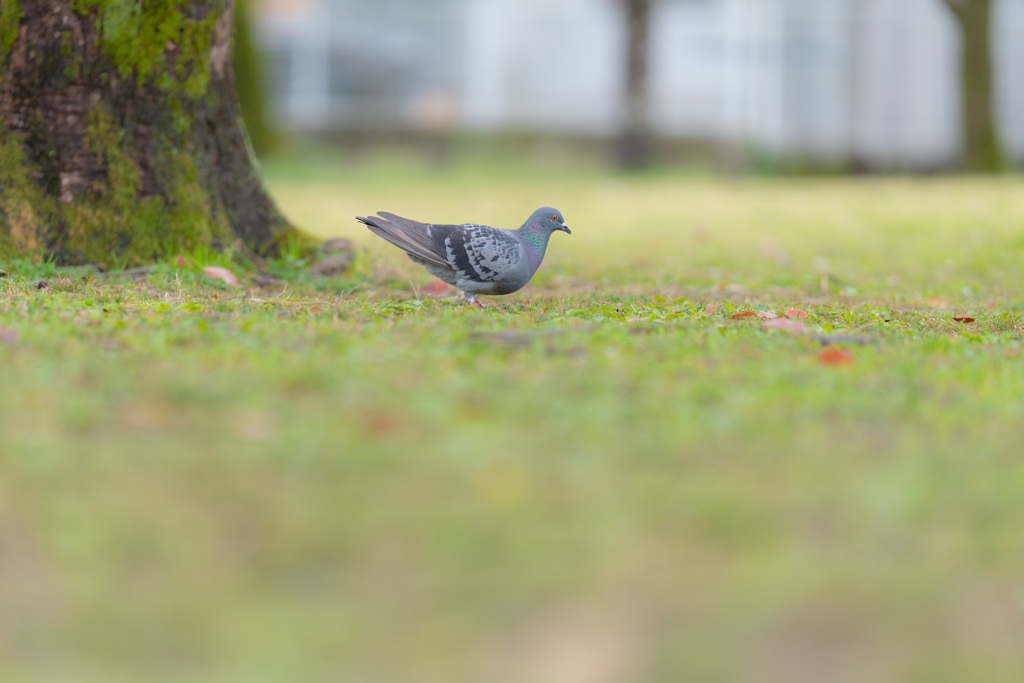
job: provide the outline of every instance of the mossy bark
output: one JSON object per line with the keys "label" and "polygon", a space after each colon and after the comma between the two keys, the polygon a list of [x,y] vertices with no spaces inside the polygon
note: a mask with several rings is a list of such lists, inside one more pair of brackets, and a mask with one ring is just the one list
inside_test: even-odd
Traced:
{"label": "mossy bark", "polygon": [[991,37],[992,5],[991,0],[944,0],[960,27],[961,41],[960,72],[961,76],[963,163],[964,170],[975,172],[997,172],[1003,169],[1005,162],[998,135],[995,111]]}
{"label": "mossy bark", "polygon": [[263,70],[260,54],[255,45],[253,37],[254,29],[251,8],[254,0],[236,0],[234,25],[235,25],[234,65],[240,110],[253,148],[257,154],[261,155],[273,149],[275,141],[275,134],[266,116],[267,99],[262,77]]}
{"label": "mossy bark", "polygon": [[99,262],[138,263],[207,245],[226,246],[239,243],[257,254],[273,254],[294,233],[263,188],[239,114],[231,56],[234,0],[0,0],[0,49],[0,82],[0,258],[52,256],[64,263]]}

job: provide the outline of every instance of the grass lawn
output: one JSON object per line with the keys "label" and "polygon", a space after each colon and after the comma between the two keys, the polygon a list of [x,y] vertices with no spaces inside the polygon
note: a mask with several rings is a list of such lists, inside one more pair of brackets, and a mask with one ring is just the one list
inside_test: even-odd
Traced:
{"label": "grass lawn", "polygon": [[[272,264],[283,286],[233,288],[169,261],[139,282],[12,262],[0,285],[0,679],[17,683],[159,681],[499,683],[1018,681],[1024,677],[1024,357],[1024,179],[712,179],[680,172],[621,178],[598,169],[429,167],[400,160],[373,160],[353,166],[283,160],[265,169],[275,194],[291,218],[321,236],[348,236],[362,247],[354,272],[337,280],[313,280],[295,258]],[[476,221],[516,228],[534,208],[550,203],[563,211],[574,235],[554,234],[546,263],[528,288],[481,312],[420,290],[432,279],[351,219],[380,209],[435,222]],[[253,273],[219,259],[192,256],[189,262],[230,266],[247,286]],[[792,309],[808,313],[786,329],[765,318]]]}

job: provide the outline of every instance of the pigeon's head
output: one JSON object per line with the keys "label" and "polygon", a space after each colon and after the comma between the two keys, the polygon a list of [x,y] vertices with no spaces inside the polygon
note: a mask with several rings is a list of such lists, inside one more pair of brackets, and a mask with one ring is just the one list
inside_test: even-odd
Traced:
{"label": "pigeon's head", "polygon": [[549,207],[542,207],[534,212],[526,224],[545,229],[549,235],[555,231],[563,231],[570,234],[572,233],[566,224],[561,212],[556,209]]}

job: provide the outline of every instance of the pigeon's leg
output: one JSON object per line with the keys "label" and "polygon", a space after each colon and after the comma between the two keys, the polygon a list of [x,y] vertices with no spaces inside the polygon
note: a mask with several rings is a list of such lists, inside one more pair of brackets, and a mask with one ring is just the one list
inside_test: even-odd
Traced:
{"label": "pigeon's leg", "polygon": [[475,293],[463,292],[463,294],[467,303],[474,307],[482,309],[487,307],[486,305],[476,299]]}

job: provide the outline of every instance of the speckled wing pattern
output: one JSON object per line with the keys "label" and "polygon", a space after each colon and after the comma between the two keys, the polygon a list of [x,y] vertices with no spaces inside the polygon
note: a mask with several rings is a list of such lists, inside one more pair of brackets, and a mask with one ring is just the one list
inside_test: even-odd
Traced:
{"label": "speckled wing pattern", "polygon": [[523,255],[523,247],[515,235],[509,231],[476,224],[452,225],[430,226],[428,232],[433,240],[435,251],[443,255],[448,263],[458,275],[458,279],[476,282],[492,282],[501,279],[518,265]]}

